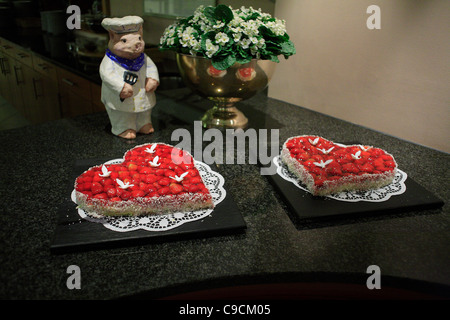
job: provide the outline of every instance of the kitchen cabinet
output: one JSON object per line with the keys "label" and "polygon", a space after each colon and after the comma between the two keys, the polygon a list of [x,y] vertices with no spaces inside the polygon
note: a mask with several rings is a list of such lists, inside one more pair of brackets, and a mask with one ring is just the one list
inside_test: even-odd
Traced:
{"label": "kitchen cabinet", "polygon": [[17,90],[20,94],[21,102],[18,108],[22,115],[32,123],[40,123],[47,120],[41,109],[44,102],[44,90],[40,87],[41,80],[39,74],[27,65],[17,61],[13,61],[12,66],[14,71],[13,75]]}
{"label": "kitchen cabinet", "polygon": [[[25,52],[15,45],[8,44],[4,47],[6,56],[9,58],[12,68],[12,79],[11,84],[16,88],[13,88],[13,93],[14,95],[13,102],[17,104],[16,106],[25,118],[26,118],[36,124],[37,119],[33,117],[33,112],[36,103],[33,98],[34,98],[32,90],[34,84],[33,82],[32,59],[31,53]],[[18,93],[20,97],[16,97]]]}
{"label": "kitchen cabinet", "polygon": [[99,86],[71,72],[61,68],[58,68],[58,76],[62,117],[72,117],[96,112],[104,110],[104,106],[99,104]]}
{"label": "kitchen cabinet", "polygon": [[23,108],[23,101],[21,96],[20,89],[17,83],[17,79],[14,73],[16,69],[14,69],[14,60],[6,53],[14,48],[3,40],[0,44],[0,93],[4,99],[5,99],[14,106],[21,112]]}
{"label": "kitchen cabinet", "polygon": [[58,90],[56,79],[51,77],[46,76],[46,70],[51,68],[50,64],[44,64],[39,60],[39,64],[35,70],[34,56],[33,53],[9,42],[3,40],[0,44],[1,50],[1,71],[2,75],[1,80],[1,95],[8,101],[27,119],[34,124],[56,119],[60,118]]}
{"label": "kitchen cabinet", "polygon": [[[30,89],[33,86],[32,81],[32,72],[29,68],[17,61],[11,58],[11,65],[13,70],[12,74],[14,90],[13,95],[14,93],[14,105],[25,118],[31,121],[32,118],[30,110],[35,108],[31,105],[34,101],[30,98],[32,93]],[[36,123],[36,120],[32,121]]]}
{"label": "kitchen cabinet", "polygon": [[59,104],[57,83],[52,81],[51,79],[31,68],[25,65],[21,65],[16,74],[20,77],[20,80],[22,85],[24,104],[24,115],[33,123],[40,123],[60,118]]}
{"label": "kitchen cabinet", "polygon": [[0,95],[13,105],[26,119],[35,124],[58,119],[62,117],[72,117],[95,112],[100,112],[105,110],[100,100],[101,86],[54,64],[49,60],[29,50],[23,48],[7,40],[0,38]]}
{"label": "kitchen cabinet", "polygon": [[101,101],[101,85],[95,84],[96,83],[91,83],[91,91],[93,110],[94,112],[98,112],[105,111],[105,109],[104,105]]}
{"label": "kitchen cabinet", "polygon": [[33,57],[33,64],[35,72],[35,78],[33,79],[34,85],[33,89],[35,96],[38,101],[39,108],[41,112],[41,116],[48,121],[49,120],[55,120],[61,117],[59,98],[59,90],[56,66],[35,55]]}
{"label": "kitchen cabinet", "polygon": [[27,119],[34,124],[57,119],[60,117],[58,96],[58,90],[56,82],[35,70],[33,67],[31,54],[27,55],[16,55],[16,59],[9,55],[4,55],[3,65],[6,73],[6,85],[2,86],[4,91],[8,90],[8,93],[3,94],[8,101]]}
{"label": "kitchen cabinet", "polygon": [[10,100],[8,87],[9,87],[7,75],[10,73],[10,68],[8,59],[5,54],[4,55],[3,48],[1,42],[0,43],[0,95],[4,98],[9,101]]}
{"label": "kitchen cabinet", "polygon": [[[9,91],[10,93],[8,82],[7,75],[10,71],[9,64],[4,62],[8,62],[4,55],[0,50],[0,96],[1,96],[8,101],[10,100]],[[5,68],[9,67],[8,68],[8,69]]]}

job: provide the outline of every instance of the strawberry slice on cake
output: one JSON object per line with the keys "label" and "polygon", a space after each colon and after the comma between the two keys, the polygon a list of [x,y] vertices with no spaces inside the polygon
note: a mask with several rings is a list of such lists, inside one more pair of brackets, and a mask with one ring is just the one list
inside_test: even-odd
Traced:
{"label": "strawberry slice on cake", "polygon": [[191,155],[185,151],[163,143],[154,143],[137,146],[126,152],[122,162],[117,164],[107,164],[91,167],[75,179],[75,198],[78,206],[86,212],[109,216],[136,216],[156,214],[163,214],[177,212],[186,212],[214,208],[212,197],[208,189],[205,185]]}
{"label": "strawberry slice on cake", "polygon": [[397,163],[392,155],[381,149],[369,146],[355,145],[346,145],[338,144],[318,136],[305,135],[288,138],[283,145],[281,159],[286,166],[313,195],[324,196],[345,191],[362,191],[381,188],[393,182],[397,168]]}

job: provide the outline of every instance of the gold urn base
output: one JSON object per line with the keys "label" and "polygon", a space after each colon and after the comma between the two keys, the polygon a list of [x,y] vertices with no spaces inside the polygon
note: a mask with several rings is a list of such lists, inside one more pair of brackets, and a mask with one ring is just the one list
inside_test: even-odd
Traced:
{"label": "gold urn base", "polygon": [[188,87],[194,92],[214,103],[213,107],[204,114],[201,120],[204,128],[233,129],[244,129],[248,127],[248,120],[242,111],[236,108],[235,104],[240,101],[247,99],[253,96],[258,92],[266,88],[272,76],[275,69],[276,63],[268,60],[251,60],[249,63],[243,64],[236,63],[225,70],[217,70],[212,67],[211,60],[206,58],[182,54],[177,54],[177,62],[181,76]]}
{"label": "gold urn base", "polygon": [[215,105],[204,114],[201,120],[204,128],[221,128],[219,129],[233,128],[237,129],[238,128],[243,129],[247,128],[248,124],[248,120],[244,113],[234,106],[234,102],[221,101],[217,101],[217,98],[213,98],[209,100],[215,101]]}

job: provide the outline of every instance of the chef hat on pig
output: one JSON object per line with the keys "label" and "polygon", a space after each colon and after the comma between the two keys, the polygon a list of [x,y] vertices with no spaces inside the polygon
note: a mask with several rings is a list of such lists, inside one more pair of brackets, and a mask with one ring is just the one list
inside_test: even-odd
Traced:
{"label": "chef hat on pig", "polygon": [[109,31],[120,34],[123,33],[130,33],[139,31],[140,28],[144,22],[142,18],[138,16],[126,16],[121,18],[104,18],[101,23],[104,28]]}

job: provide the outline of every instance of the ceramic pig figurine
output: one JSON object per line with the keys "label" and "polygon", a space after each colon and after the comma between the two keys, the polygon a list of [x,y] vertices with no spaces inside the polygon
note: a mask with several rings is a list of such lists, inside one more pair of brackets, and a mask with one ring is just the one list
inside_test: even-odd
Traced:
{"label": "ceramic pig figurine", "polygon": [[147,134],[154,132],[151,120],[151,110],[156,103],[154,91],[159,84],[159,77],[157,67],[149,57],[144,53],[145,45],[143,38],[143,18],[135,16],[128,16],[121,18],[104,18],[101,25],[109,32],[109,39],[108,48],[100,66],[100,76],[102,80],[101,99],[104,104],[112,126],[112,133],[126,139],[135,139],[137,132]]}

